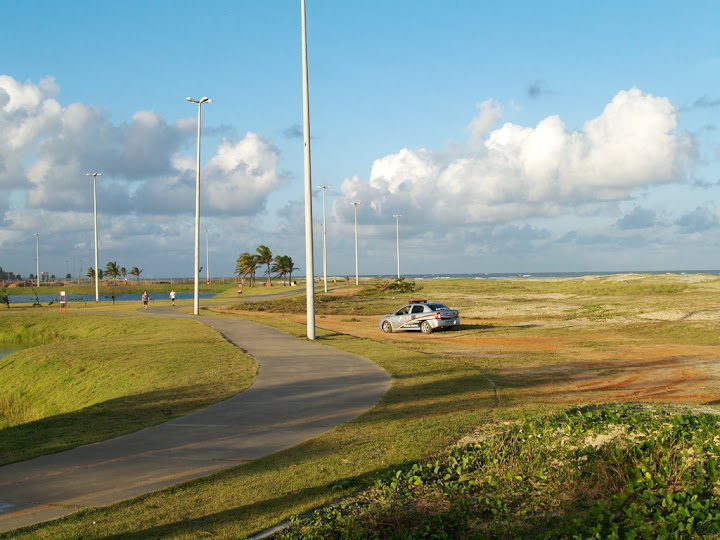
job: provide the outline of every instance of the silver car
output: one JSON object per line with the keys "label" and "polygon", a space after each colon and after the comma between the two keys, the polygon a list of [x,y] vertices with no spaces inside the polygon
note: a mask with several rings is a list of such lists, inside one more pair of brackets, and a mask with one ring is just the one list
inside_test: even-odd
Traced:
{"label": "silver car", "polygon": [[411,300],[409,304],[405,305],[395,313],[381,318],[379,326],[386,333],[405,330],[419,330],[428,335],[436,329],[441,328],[458,329],[460,325],[459,312],[443,304],[424,300]]}

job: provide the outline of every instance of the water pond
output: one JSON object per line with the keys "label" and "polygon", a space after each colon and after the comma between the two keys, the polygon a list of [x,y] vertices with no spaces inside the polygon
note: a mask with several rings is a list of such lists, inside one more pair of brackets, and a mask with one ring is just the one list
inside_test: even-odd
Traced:
{"label": "water pond", "polygon": [[12,344],[8,344],[0,343],[0,358],[2,358],[20,350],[26,347],[24,347]]}
{"label": "water pond", "polygon": [[[96,296],[94,294],[69,294],[67,297],[68,304],[75,302],[94,302]],[[37,301],[35,295],[14,295],[10,297],[10,304],[30,303],[31,304]],[[115,301],[135,301],[139,303],[141,300],[141,294],[115,294]],[[51,302],[59,303],[59,294],[44,294],[37,297],[38,301],[42,304],[47,304]],[[186,293],[177,293],[176,299],[193,299],[195,295],[191,292]],[[168,294],[155,295],[151,295],[151,300],[168,300]],[[198,297],[206,299],[214,297],[217,293],[210,293],[200,292]],[[102,295],[98,298],[102,302],[112,302],[112,298],[108,295]]]}

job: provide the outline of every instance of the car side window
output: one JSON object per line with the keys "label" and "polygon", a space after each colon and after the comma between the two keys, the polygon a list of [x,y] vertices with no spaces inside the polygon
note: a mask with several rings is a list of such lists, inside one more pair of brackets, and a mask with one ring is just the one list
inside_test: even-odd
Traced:
{"label": "car side window", "polygon": [[402,315],[409,314],[410,312],[410,306],[406,306],[402,308],[395,314],[398,315]]}
{"label": "car side window", "polygon": [[413,306],[412,313],[422,313],[424,310],[424,306],[420,305]]}

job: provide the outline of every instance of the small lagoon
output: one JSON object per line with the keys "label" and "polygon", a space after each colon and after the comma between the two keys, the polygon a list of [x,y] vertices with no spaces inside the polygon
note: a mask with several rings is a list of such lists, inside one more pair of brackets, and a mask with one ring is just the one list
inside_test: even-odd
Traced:
{"label": "small lagoon", "polygon": [[0,359],[21,350],[25,347],[0,343]]}
{"label": "small lagoon", "polygon": [[[73,302],[95,302],[95,293],[92,294],[71,294],[67,295],[67,301],[71,306]],[[28,303],[33,304],[36,300],[36,295],[14,295],[10,297],[10,304]],[[115,301],[132,301],[141,302],[141,294],[130,294],[124,293],[115,295]],[[45,294],[37,296],[38,301],[42,304],[48,304],[51,302],[59,303],[59,294],[50,295]],[[185,293],[176,293],[176,300],[189,299],[193,299],[195,295],[191,292]],[[169,293],[160,295],[151,295],[151,300],[169,300]],[[199,298],[205,299],[215,297],[216,293],[199,292]],[[112,296],[101,294],[99,298],[100,302],[112,302]]]}

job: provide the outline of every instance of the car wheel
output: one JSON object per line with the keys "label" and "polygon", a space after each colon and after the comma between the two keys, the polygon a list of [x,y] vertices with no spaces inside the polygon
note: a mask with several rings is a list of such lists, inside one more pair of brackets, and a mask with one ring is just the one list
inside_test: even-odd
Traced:
{"label": "car wheel", "polygon": [[429,322],[425,321],[421,323],[421,332],[425,334],[429,334],[433,332],[433,329]]}
{"label": "car wheel", "polygon": [[382,325],[382,330],[386,333],[392,333],[393,331],[393,329],[391,323],[388,321],[384,321]]}

